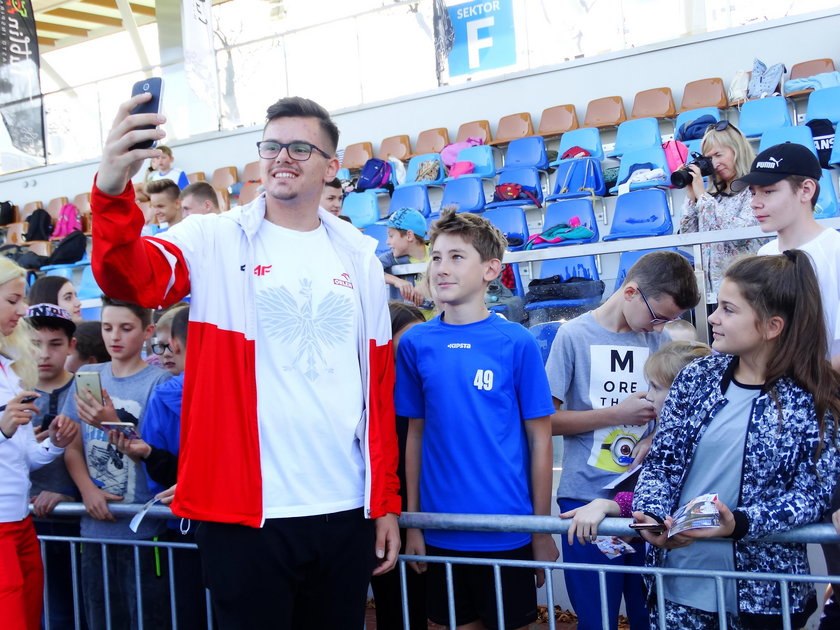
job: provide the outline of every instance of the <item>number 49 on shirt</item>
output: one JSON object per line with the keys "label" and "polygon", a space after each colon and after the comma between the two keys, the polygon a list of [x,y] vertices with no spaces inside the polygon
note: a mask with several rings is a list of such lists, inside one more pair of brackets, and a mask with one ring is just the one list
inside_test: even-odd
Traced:
{"label": "number 49 on shirt", "polygon": [[473,385],[479,390],[492,390],[493,384],[493,374],[492,370],[488,370],[478,369],[475,375]]}

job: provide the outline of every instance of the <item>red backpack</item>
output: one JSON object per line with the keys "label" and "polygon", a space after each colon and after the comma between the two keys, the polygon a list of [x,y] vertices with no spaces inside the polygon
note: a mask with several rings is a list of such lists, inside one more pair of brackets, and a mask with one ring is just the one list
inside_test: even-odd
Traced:
{"label": "red backpack", "polygon": [[54,229],[50,238],[54,240],[60,240],[71,233],[82,229],[79,211],[77,207],[72,203],[68,203],[63,205],[59,213]]}

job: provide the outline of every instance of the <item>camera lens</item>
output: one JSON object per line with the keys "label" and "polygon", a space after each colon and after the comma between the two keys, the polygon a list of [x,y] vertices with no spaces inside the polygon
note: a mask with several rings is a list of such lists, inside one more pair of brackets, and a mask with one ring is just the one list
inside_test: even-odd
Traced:
{"label": "camera lens", "polygon": [[674,171],[671,175],[671,182],[673,187],[680,189],[684,188],[690,185],[693,179],[693,175],[691,171],[684,167]]}

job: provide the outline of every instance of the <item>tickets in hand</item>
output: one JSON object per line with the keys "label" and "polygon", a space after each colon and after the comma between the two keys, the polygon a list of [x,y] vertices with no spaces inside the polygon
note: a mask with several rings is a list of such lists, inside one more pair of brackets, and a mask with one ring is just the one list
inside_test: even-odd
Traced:
{"label": "tickets in hand", "polygon": [[719,511],[715,502],[719,498],[715,492],[698,496],[679,508],[673,516],[673,524],[668,533],[668,537],[687,530],[712,527],[718,527],[720,524]]}

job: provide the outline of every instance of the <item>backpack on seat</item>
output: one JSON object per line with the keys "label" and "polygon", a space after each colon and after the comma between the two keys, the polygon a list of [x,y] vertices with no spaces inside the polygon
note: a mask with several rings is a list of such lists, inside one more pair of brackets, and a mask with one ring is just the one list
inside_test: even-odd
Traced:
{"label": "backpack on seat", "polygon": [[393,192],[393,185],[390,180],[392,167],[389,162],[376,158],[371,158],[364,163],[358,180],[354,188],[359,191],[384,188],[389,190],[389,192]]}
{"label": "backpack on seat", "polygon": [[7,225],[15,221],[15,216],[14,207],[11,201],[4,201],[0,203],[0,225]]}
{"label": "backpack on seat", "polygon": [[79,211],[77,207],[72,203],[68,203],[63,205],[59,213],[55,227],[50,238],[54,240],[60,240],[74,231],[82,229]]}
{"label": "backpack on seat", "polygon": [[26,230],[23,237],[27,241],[44,241],[49,240],[52,229],[52,221],[51,217],[47,211],[43,209],[35,209],[26,220]]}
{"label": "backpack on seat", "polygon": [[69,264],[79,262],[85,255],[87,244],[87,238],[81,230],[74,230],[60,241],[56,246],[49,258],[48,265]]}

